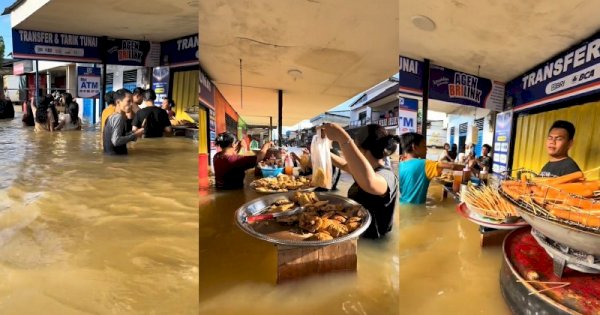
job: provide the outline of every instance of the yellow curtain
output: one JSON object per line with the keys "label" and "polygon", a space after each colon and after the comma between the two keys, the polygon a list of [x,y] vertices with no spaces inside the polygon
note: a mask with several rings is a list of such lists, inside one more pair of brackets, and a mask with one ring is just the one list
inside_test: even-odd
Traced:
{"label": "yellow curtain", "polygon": [[[549,129],[555,120],[564,120],[569,121],[575,125],[576,131],[573,145],[569,153],[583,171],[600,167],[600,146],[594,140],[600,139],[600,102],[596,102],[532,115],[520,116],[517,121],[514,155],[512,169],[525,168],[538,173],[548,160],[545,143]],[[598,172],[586,175],[591,178],[598,178]]]}
{"label": "yellow curtain", "polygon": [[200,154],[204,153],[204,154],[208,153],[208,139],[207,130],[208,128],[207,124],[208,120],[207,116],[207,112],[204,108],[200,108],[199,113],[199,135],[198,133],[199,141],[199,152]]}
{"label": "yellow curtain", "polygon": [[176,113],[176,119],[181,120],[187,120],[192,122],[194,121],[185,111],[193,106],[198,105],[198,90],[199,72],[195,69],[190,71],[182,71],[174,73],[172,96],[176,106],[175,115]]}

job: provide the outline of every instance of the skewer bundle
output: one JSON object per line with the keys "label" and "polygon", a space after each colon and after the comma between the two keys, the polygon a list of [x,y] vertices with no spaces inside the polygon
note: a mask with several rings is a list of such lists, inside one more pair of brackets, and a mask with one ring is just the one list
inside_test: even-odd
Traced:
{"label": "skewer bundle", "polygon": [[473,187],[468,187],[468,189],[463,192],[463,197],[469,209],[483,216],[498,220],[503,220],[509,217],[517,215],[513,205],[502,197],[497,190],[493,189],[488,186],[484,186],[480,189]]}

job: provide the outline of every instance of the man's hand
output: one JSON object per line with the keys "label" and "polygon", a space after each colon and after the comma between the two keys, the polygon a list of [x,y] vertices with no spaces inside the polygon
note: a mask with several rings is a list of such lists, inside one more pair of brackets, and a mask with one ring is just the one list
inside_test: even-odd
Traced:
{"label": "man's hand", "polygon": [[134,134],[136,138],[141,138],[144,134],[144,130],[146,129],[142,128],[138,128],[140,129],[135,130],[133,134]]}

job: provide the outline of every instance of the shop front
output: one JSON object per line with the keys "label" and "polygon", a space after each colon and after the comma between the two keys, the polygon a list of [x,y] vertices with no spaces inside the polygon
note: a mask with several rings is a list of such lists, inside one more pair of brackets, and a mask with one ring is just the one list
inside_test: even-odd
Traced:
{"label": "shop front", "polygon": [[516,78],[507,84],[507,104],[514,112],[515,133],[514,140],[514,151],[511,164],[512,168],[524,168],[539,172],[548,159],[545,146],[545,142],[550,126],[557,120],[565,120],[574,124],[576,131],[573,145],[569,153],[582,170],[589,170],[600,166],[600,160],[594,140],[600,138],[600,77],[600,33],[597,33],[581,43],[574,46]]}

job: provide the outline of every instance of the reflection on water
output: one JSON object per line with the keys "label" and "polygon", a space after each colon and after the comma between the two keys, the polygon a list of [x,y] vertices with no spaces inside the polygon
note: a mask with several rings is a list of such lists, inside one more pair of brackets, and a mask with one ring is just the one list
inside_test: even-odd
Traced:
{"label": "reflection on water", "polygon": [[50,133],[35,134],[32,128],[24,129],[18,117],[11,121],[0,121],[0,280],[0,314],[198,314],[198,233],[196,145],[190,140],[181,138],[143,139],[135,144],[128,157],[104,157],[98,149],[100,139],[98,131]]}
{"label": "reflection on water", "polygon": [[[341,274],[324,276],[276,286],[277,257],[275,247],[266,242],[255,239],[241,231],[235,224],[234,213],[242,204],[260,196],[250,191],[220,192],[210,191],[200,198],[200,314],[255,314],[259,315],[280,314],[290,315],[297,314],[398,314],[398,228],[386,239],[380,241],[360,240],[358,247],[358,272],[354,274]],[[347,188],[347,180],[345,184],[340,183],[339,194],[346,195]]]}
{"label": "reflection on water", "polygon": [[[436,200],[425,206],[408,206],[404,205],[400,207],[400,296],[401,314],[472,314],[507,315],[511,313],[503,301],[499,285],[499,272],[503,257],[500,246],[481,248],[478,226],[456,214],[456,203],[450,199],[442,202]],[[441,197],[441,185],[430,187],[430,196]]]}

